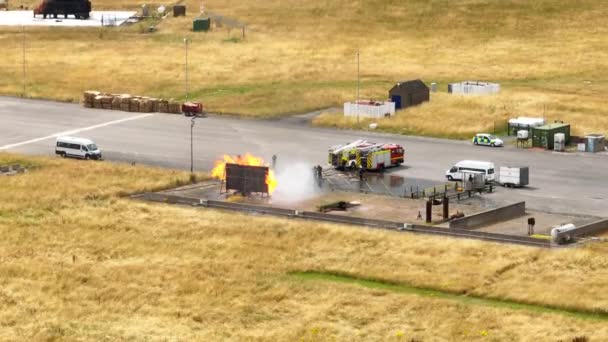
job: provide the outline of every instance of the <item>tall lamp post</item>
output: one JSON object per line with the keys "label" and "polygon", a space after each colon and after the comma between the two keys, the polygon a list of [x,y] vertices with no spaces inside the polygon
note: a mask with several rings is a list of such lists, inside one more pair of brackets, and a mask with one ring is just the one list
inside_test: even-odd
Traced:
{"label": "tall lamp post", "polygon": [[357,123],[359,123],[359,105],[360,85],[360,69],[359,56],[359,52],[358,50],[356,54],[357,58],[357,97],[356,101],[357,105],[356,104],[357,116]]}
{"label": "tall lamp post", "polygon": [[22,97],[25,97],[26,93],[26,52],[25,43],[26,39],[25,30],[25,26],[22,25],[22,69],[23,76],[22,93]]}
{"label": "tall lamp post", "polygon": [[186,101],[187,101],[189,97],[188,80],[188,48],[190,41],[188,38],[184,38],[185,48],[185,83],[186,97]]}
{"label": "tall lamp post", "polygon": [[191,133],[190,145],[191,159],[190,172],[193,173],[193,128],[195,125],[195,117],[191,118]]}

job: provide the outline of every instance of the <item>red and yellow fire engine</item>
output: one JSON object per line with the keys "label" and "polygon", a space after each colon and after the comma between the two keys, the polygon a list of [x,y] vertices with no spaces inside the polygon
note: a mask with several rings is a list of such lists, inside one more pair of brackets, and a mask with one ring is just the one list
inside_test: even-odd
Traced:
{"label": "red and yellow fire engine", "polygon": [[362,140],[358,140],[347,144],[334,146],[329,149],[328,163],[337,169],[356,168],[363,168],[367,170],[381,170],[385,168],[401,165],[404,161],[405,155],[404,148],[397,144],[375,143]]}

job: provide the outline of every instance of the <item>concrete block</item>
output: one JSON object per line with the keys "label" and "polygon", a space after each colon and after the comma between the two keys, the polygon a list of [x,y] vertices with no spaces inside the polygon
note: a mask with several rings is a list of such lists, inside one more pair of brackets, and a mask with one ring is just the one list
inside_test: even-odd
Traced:
{"label": "concrete block", "polygon": [[449,228],[464,229],[472,229],[491,224],[516,218],[525,215],[525,202],[520,202],[514,204],[480,213],[454,220],[449,223]]}

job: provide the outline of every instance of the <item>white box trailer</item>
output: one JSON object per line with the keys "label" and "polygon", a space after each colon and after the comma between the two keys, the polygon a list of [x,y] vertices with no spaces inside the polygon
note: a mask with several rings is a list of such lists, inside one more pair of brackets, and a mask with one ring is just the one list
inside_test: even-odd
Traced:
{"label": "white box trailer", "polygon": [[525,186],[529,184],[529,167],[515,167],[501,166],[499,170],[499,184],[506,187],[520,187]]}

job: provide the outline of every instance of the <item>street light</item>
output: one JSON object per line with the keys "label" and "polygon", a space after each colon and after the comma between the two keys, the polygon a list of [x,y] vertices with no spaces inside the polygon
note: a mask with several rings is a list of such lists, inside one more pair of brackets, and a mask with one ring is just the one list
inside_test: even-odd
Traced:
{"label": "street light", "polygon": [[190,140],[191,158],[191,162],[190,169],[191,175],[193,172],[193,128],[195,125],[195,118],[197,117],[193,117],[192,119],[191,117],[191,129]]}
{"label": "street light", "polygon": [[188,80],[188,48],[190,41],[188,38],[184,38],[185,48],[185,83],[186,97],[186,101],[187,101],[189,97]]}
{"label": "street light", "polygon": [[22,25],[22,69],[23,76],[22,93],[22,97],[25,97],[26,93],[26,53],[25,42],[26,38],[25,31],[25,27],[26,26]]}
{"label": "street light", "polygon": [[358,50],[356,54],[357,58],[357,96],[356,103],[357,119],[357,123],[359,123],[359,105],[360,85],[360,75],[359,52]]}

